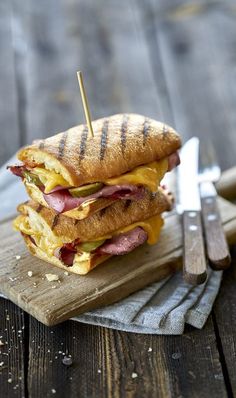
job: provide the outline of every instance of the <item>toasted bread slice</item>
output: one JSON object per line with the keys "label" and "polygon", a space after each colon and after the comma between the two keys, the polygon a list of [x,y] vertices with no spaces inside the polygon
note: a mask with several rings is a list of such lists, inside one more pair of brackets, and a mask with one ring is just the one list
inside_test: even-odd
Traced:
{"label": "toasted bread slice", "polygon": [[62,242],[71,242],[77,239],[81,242],[97,240],[101,237],[112,234],[112,232],[130,225],[136,222],[144,220],[161,213],[170,209],[172,205],[172,197],[167,195],[160,187],[156,194],[150,194],[147,190],[144,199],[137,201],[118,201],[97,213],[85,219],[78,221],[60,214],[49,208],[44,207],[33,201],[29,201],[18,206],[18,210],[21,214],[26,215],[30,214],[30,218],[39,226],[42,226],[45,235],[50,235],[51,239],[58,240],[59,237]]}
{"label": "toasted bread slice", "polygon": [[[104,198],[99,198],[97,199],[91,199],[84,202],[78,207],[68,211],[64,212],[63,215],[70,217],[77,220],[81,220],[88,217],[101,210],[114,203],[114,199]],[[40,204],[45,207],[50,207],[45,200],[42,191],[35,185],[24,181],[25,186],[28,194],[32,200]]]}
{"label": "toasted bread slice", "polygon": [[35,256],[45,261],[63,269],[70,272],[81,275],[85,275],[97,266],[112,256],[108,255],[104,255],[98,256],[91,254],[86,260],[82,261],[78,260],[74,261],[73,265],[69,267],[63,264],[64,263],[54,256],[50,256],[44,251],[33,243],[27,235],[23,235],[26,244],[30,252]]}
{"label": "toasted bread slice", "polygon": [[134,114],[119,114],[100,119],[93,122],[94,137],[90,137],[86,125],[80,125],[46,139],[34,141],[36,142],[20,150],[17,157],[26,164],[33,166],[36,164],[44,165],[46,169],[55,171],[63,176],[70,186],[78,186],[104,180],[121,175],[133,169],[138,166],[162,159],[170,155],[180,147],[181,143],[180,138],[174,129],[162,123],[140,115]]}

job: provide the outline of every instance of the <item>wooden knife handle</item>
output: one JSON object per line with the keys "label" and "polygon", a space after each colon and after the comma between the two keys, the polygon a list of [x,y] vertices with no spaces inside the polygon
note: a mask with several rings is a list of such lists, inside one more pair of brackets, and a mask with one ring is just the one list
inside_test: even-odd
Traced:
{"label": "wooden knife handle", "polygon": [[207,256],[211,263],[211,268],[218,270],[223,270],[229,267],[231,260],[229,250],[224,231],[222,225],[220,215],[217,204],[216,196],[209,196],[201,199],[202,209],[202,215],[205,234],[206,244]]}
{"label": "wooden knife handle", "polygon": [[186,282],[196,285],[204,283],[207,277],[207,266],[205,254],[203,235],[200,211],[185,211],[183,214],[183,224],[184,246],[184,254],[183,275]]}

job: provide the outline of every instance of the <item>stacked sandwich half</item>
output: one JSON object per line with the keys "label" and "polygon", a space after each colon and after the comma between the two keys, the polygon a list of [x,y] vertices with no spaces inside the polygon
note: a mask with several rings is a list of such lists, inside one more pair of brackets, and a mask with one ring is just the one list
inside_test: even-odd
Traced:
{"label": "stacked sandwich half", "polygon": [[20,231],[31,253],[36,256],[59,267],[78,274],[85,274],[112,256],[126,254],[144,243],[155,244],[158,240],[163,222],[161,213],[171,209],[172,196],[161,187],[160,183],[165,173],[178,165],[179,159],[177,151],[180,146],[180,139],[177,133],[170,127],[154,120],[135,114],[120,114],[93,121],[94,137],[90,136],[85,125],[80,125],[46,139],[37,141],[19,151],[18,157],[22,164],[10,167],[11,171],[22,179],[31,200],[18,206],[19,215],[14,222],[15,229]]}

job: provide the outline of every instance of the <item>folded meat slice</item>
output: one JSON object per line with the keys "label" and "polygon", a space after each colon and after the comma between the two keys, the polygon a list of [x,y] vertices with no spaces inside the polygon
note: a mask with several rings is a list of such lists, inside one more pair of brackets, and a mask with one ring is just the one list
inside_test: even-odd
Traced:
{"label": "folded meat slice", "polygon": [[179,154],[177,151],[175,152],[169,156],[168,161],[168,171],[171,171],[172,170],[180,164],[180,159]]}
{"label": "folded meat slice", "polygon": [[104,198],[115,199],[113,200],[122,199],[127,199],[138,200],[144,198],[145,188],[143,187],[128,184],[124,185],[106,186],[97,192],[91,195],[84,197],[76,198],[70,195],[69,190],[62,190],[43,195],[45,200],[49,206],[51,208],[60,213],[68,211],[76,208],[86,201],[93,199]]}
{"label": "folded meat slice", "polygon": [[142,244],[148,239],[148,235],[146,231],[144,231],[141,227],[137,227],[132,230],[114,237],[106,242],[100,247],[96,250],[100,254],[123,255],[129,253]]}
{"label": "folded meat slice", "polygon": [[77,253],[77,250],[73,244],[64,244],[61,248],[57,248],[54,253],[55,256],[64,264],[68,266],[72,266],[74,261],[75,254]]}
{"label": "folded meat slice", "polygon": [[[148,233],[140,227],[133,228],[134,229],[116,236],[108,240],[101,246],[90,254],[98,256],[109,254],[110,255],[123,255],[128,253],[132,251],[139,246],[146,242],[148,238]],[[74,259],[77,252],[76,245],[72,243],[73,244],[65,244],[61,247],[55,250],[54,255],[65,265],[69,267],[73,265]]]}
{"label": "folded meat slice", "polygon": [[9,168],[12,173],[17,176],[20,177],[24,178],[24,173],[27,169],[25,165],[17,165],[15,166],[10,166],[6,167]]}

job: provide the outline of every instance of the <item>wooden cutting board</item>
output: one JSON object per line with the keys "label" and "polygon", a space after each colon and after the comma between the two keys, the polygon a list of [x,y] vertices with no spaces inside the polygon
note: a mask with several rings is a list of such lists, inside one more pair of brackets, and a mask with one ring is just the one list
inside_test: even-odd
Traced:
{"label": "wooden cutting board", "polygon": [[[142,288],[148,284],[161,279],[181,268],[182,246],[182,235],[179,217],[172,212],[166,219],[159,243],[154,246],[145,245],[125,256],[115,257],[100,266],[86,276],[80,276],[73,274],[66,275],[65,272],[30,255],[26,249],[20,234],[13,232],[11,220],[0,225],[0,291],[16,304],[43,323],[49,326],[56,324],[86,311],[115,302]],[[229,243],[236,243],[236,206],[223,199],[219,199],[219,205],[224,226]],[[52,273],[59,276],[59,281],[49,282],[45,277],[45,273]],[[33,275],[28,277],[28,271],[32,271]]]}

